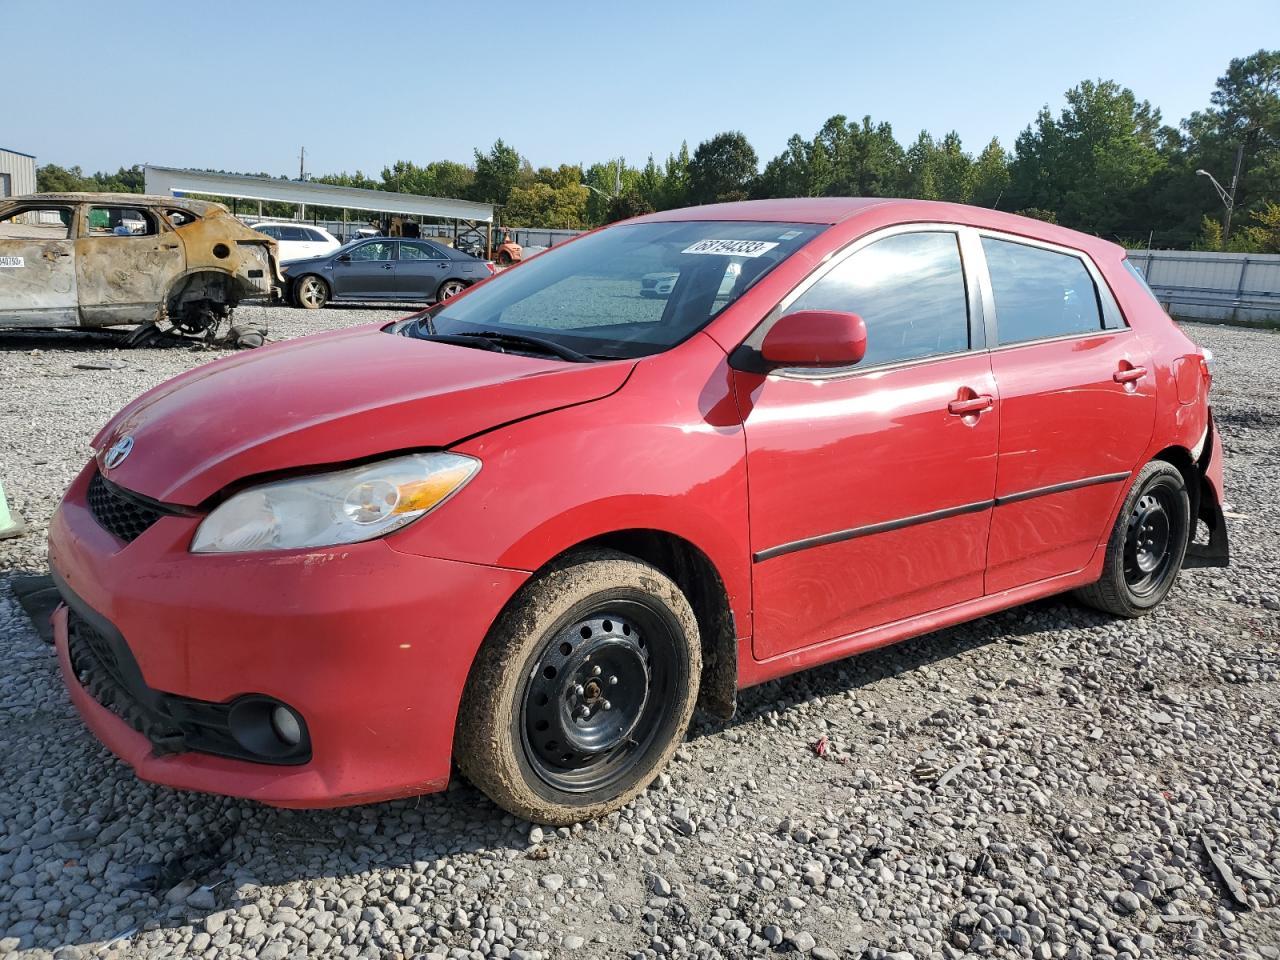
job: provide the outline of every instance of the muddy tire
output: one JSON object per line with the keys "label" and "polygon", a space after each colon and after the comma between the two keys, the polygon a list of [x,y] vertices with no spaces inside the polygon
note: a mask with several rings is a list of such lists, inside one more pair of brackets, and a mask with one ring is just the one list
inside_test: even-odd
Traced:
{"label": "muddy tire", "polygon": [[1151,461],[1140,471],[1118,515],[1107,545],[1102,576],[1098,581],[1076,591],[1076,596],[1086,604],[1121,617],[1134,618],[1147,613],[1162,601],[1175,583],[1185,556],[1191,520],[1189,498],[1184,478],[1176,467],[1164,461]]}
{"label": "muddy tire", "polygon": [[463,281],[455,279],[448,279],[440,284],[436,294],[436,302],[442,302],[451,298],[461,293],[466,289],[466,285]]}
{"label": "muddy tire", "polygon": [[330,298],[330,293],[328,285],[324,279],[316,275],[306,275],[295,281],[293,289],[293,301],[296,306],[306,309],[321,309]]}
{"label": "muddy tire", "polygon": [[698,625],[687,599],[673,581],[656,568],[621,553],[599,551],[573,556],[527,583],[494,626],[478,654],[462,698],[453,754],[464,775],[503,809],[534,822],[561,825],[599,817],[622,806],[646,788],[668,762],[684,736],[697,698],[701,661]]}

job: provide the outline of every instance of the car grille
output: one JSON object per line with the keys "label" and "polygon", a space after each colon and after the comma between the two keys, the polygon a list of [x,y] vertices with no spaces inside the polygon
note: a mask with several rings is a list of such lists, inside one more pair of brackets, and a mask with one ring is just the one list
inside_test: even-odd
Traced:
{"label": "car grille", "polygon": [[139,666],[123,637],[118,634],[109,637],[69,604],[67,608],[68,628],[68,653],[75,678],[90,696],[148,739],[157,755],[194,751],[253,762],[289,765],[306,763],[312,758],[309,741],[294,755],[270,758],[246,750],[231,732],[231,716],[235,703],[215,703],[154,690],[145,683]]}
{"label": "car grille", "polygon": [[[144,687],[138,691],[140,670],[124,643],[113,643],[73,610],[68,609],[68,651],[73,671],[81,686],[101,704],[150,740],[159,752],[168,753],[181,751],[185,747],[183,732],[158,706],[159,697]],[[145,701],[139,694],[149,695]]]}
{"label": "car grille", "polygon": [[104,479],[100,473],[95,472],[89,483],[87,494],[88,505],[97,522],[115,536],[126,543],[132,542],[163,516],[168,515],[167,512],[128,495]]}

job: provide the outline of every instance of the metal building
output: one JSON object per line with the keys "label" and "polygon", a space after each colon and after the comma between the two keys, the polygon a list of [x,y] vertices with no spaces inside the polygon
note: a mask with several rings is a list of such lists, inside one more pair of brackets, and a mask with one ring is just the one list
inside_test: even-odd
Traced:
{"label": "metal building", "polygon": [[36,160],[34,156],[16,151],[0,148],[0,198],[36,193]]}

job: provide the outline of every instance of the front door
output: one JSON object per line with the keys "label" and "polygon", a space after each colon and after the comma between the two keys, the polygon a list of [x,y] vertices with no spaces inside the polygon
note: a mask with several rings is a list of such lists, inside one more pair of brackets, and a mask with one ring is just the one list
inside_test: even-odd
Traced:
{"label": "front door", "polygon": [[[753,655],[766,659],[981,596],[996,473],[999,403],[984,346],[980,303],[975,284],[966,284],[956,228],[924,226],[892,230],[863,241],[775,314],[806,309],[842,310],[862,315],[868,329],[867,354],[857,366],[837,371],[778,370],[766,376],[736,371],[736,389],[746,431],[754,601]],[[762,337],[767,321],[747,343]]]}
{"label": "front door", "polygon": [[7,206],[0,214],[0,327],[35,327],[76,326],[79,320],[73,239],[74,207],[34,203]]}
{"label": "front door", "polygon": [[140,323],[156,319],[174,281],[184,271],[185,255],[181,241],[151,209],[117,204],[87,207],[81,234],[75,245],[76,270],[82,319],[86,325],[95,326],[117,323]]}
{"label": "front door", "polygon": [[994,309],[996,347],[990,357],[1001,397],[1001,436],[995,511],[992,522],[986,593],[992,593],[1084,569],[1108,533],[1108,522],[1153,433],[1156,407],[1154,378],[1142,340],[1125,322],[1098,272],[1073,251],[997,235],[984,235],[981,239]]}
{"label": "front door", "polygon": [[335,296],[350,299],[384,299],[397,297],[395,274],[395,241],[384,239],[366,241],[334,261],[332,277]]}

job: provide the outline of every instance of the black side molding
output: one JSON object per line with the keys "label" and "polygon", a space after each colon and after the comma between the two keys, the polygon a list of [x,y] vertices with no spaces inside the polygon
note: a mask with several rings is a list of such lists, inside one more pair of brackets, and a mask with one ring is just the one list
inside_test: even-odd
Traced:
{"label": "black side molding", "polygon": [[853,528],[845,529],[785,543],[753,553],[753,562],[759,562],[797,551],[936,521],[1065,491],[1106,483],[1120,482],[1130,477],[1131,471],[1115,473],[1090,477],[1018,492],[993,499],[965,504],[925,513]]}

